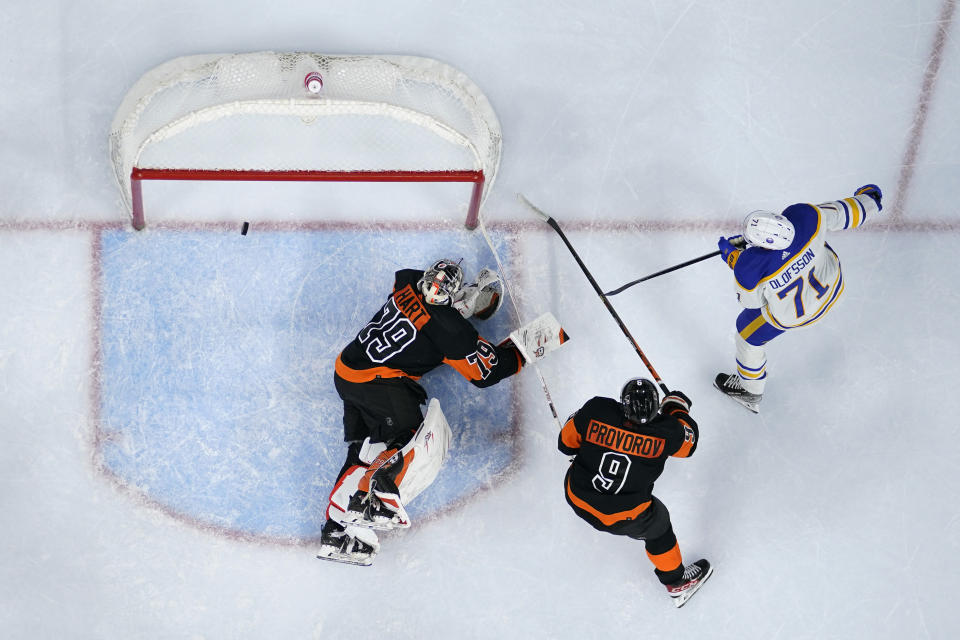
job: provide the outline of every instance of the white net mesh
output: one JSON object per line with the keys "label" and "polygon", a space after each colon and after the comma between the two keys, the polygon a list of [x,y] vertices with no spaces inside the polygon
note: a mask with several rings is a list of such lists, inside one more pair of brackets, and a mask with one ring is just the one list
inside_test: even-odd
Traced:
{"label": "white net mesh", "polygon": [[[126,206],[131,207],[130,177],[132,169],[176,169],[286,171],[483,171],[485,178],[484,196],[493,183],[499,163],[501,136],[498,118],[482,93],[464,74],[436,60],[406,56],[338,56],[309,53],[260,53],[192,56],[174,59],[148,72],[130,89],[113,120],[110,136],[110,155]],[[320,72],[324,86],[318,93],[310,93],[303,84],[307,73]]]}

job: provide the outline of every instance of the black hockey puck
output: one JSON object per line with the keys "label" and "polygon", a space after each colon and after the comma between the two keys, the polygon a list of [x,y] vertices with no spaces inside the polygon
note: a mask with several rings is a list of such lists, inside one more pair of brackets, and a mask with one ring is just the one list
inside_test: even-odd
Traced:
{"label": "black hockey puck", "polygon": [[246,235],[248,231],[249,227],[249,222],[245,221],[244,220],[241,231],[241,235]]}

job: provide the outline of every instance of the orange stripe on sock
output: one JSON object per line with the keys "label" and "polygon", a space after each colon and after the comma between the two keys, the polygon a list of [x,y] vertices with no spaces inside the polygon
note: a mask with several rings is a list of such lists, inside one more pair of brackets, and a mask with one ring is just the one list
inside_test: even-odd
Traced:
{"label": "orange stripe on sock", "polygon": [[647,554],[654,566],[661,571],[666,572],[672,571],[683,565],[682,556],[678,544],[675,544],[673,548],[662,554],[653,555],[648,552]]}

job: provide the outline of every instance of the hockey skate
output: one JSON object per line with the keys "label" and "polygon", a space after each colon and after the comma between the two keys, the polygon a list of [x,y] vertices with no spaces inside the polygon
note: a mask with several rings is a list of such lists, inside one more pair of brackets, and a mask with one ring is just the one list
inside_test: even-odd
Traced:
{"label": "hockey skate", "polygon": [[762,394],[756,394],[746,391],[741,385],[740,377],[737,373],[732,374],[718,373],[714,382],[714,386],[723,393],[748,409],[754,413],[759,413],[759,404],[762,399]]}
{"label": "hockey skate", "polygon": [[681,580],[675,583],[666,585],[667,590],[677,608],[682,607],[710,577],[713,572],[713,568],[708,561],[704,559],[700,559],[684,568],[683,576]]}
{"label": "hockey skate", "polygon": [[408,528],[410,524],[410,519],[396,492],[383,491],[377,490],[372,481],[371,491],[367,493],[359,491],[350,498],[348,508],[342,519],[344,523],[372,530],[385,531],[401,528]]}
{"label": "hockey skate", "polygon": [[322,530],[320,548],[317,555],[318,559],[327,560],[349,564],[368,566],[372,564],[373,558],[379,550],[380,546],[376,534],[372,531],[347,525],[346,527],[332,520],[328,520]]}
{"label": "hockey skate", "polygon": [[[369,492],[357,491],[350,499],[343,521],[361,527],[384,531],[399,528],[406,528],[410,526],[410,519],[401,501],[396,479],[404,470],[406,462],[402,454],[398,452],[381,462],[369,479]],[[378,464],[379,458],[371,466]]]}

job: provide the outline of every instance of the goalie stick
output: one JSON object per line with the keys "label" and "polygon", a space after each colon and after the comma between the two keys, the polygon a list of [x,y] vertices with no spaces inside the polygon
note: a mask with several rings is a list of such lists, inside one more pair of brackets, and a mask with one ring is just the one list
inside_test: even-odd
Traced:
{"label": "goalie stick", "polygon": [[650,373],[665,395],[670,394],[669,390],[653,367],[600,287],[569,241],[557,222],[550,216],[531,203],[526,197],[518,193],[518,199],[548,224],[560,237],[593,287],[597,294],[617,323],[621,330],[628,339]]}
{"label": "goalie stick", "polygon": [[[497,251],[493,243],[486,230],[482,215],[478,215],[478,226],[495,259],[503,284],[504,294],[508,293],[518,322],[522,322],[520,312],[516,300],[506,279],[506,273]],[[533,368],[539,380],[543,392],[546,399],[553,418],[558,428],[562,429],[563,425],[560,419],[545,380],[536,363],[537,362],[533,362]]]}

